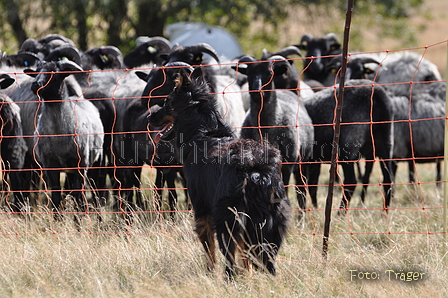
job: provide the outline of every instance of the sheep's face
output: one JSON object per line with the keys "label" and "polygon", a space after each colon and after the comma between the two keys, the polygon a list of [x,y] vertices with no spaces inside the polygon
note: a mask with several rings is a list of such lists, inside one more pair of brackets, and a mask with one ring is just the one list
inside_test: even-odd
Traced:
{"label": "sheep's face", "polygon": [[54,95],[49,92],[52,88],[53,89],[59,90],[60,84],[61,86],[63,80],[62,76],[56,75],[59,70],[56,62],[48,62],[38,66],[38,68],[34,71],[25,71],[31,76],[35,78],[31,86],[31,90],[37,95],[49,99],[57,99]]}
{"label": "sheep's face", "polygon": [[[273,60],[253,62],[255,63],[240,64],[238,70],[240,72],[247,75],[248,82],[250,91],[260,91],[259,93],[255,92],[251,92],[251,98],[256,98],[263,97],[266,91],[270,91],[274,89],[274,85],[273,83],[274,77],[281,76],[287,72],[290,68],[289,63],[283,57],[275,56],[273,57],[269,58]],[[275,60],[278,58],[280,60]]]}
{"label": "sheep's face", "polygon": [[274,76],[274,72],[269,62],[261,62],[256,64],[250,65],[248,70],[249,72],[248,78],[249,90],[261,90],[266,89],[267,85],[269,85],[272,81]]}
{"label": "sheep's face", "polygon": [[352,60],[347,63],[346,77],[347,81],[349,79],[364,79],[366,76],[366,74],[370,73],[370,69],[366,67],[365,66],[358,58],[357,60]]}
{"label": "sheep's face", "polygon": [[85,55],[89,58],[92,65],[99,69],[118,69],[122,68],[122,61],[123,59],[121,53],[117,48],[110,46],[101,47],[93,48],[85,52]]}
{"label": "sheep's face", "polygon": [[34,78],[34,80],[31,86],[31,90],[37,95],[45,99],[61,99],[61,88],[64,79],[74,71],[83,71],[76,63],[69,61],[57,61],[55,62],[44,62],[40,64],[36,70],[26,69],[23,71]]}
{"label": "sheep's face", "polygon": [[203,53],[210,55],[214,59],[219,63],[219,59],[218,55],[213,47],[208,44],[204,43],[200,43],[184,47],[177,44],[173,46],[172,51],[168,54],[163,54],[159,56],[169,63],[174,62],[178,62],[178,61],[187,63],[191,65],[196,66],[202,64],[203,60]]}
{"label": "sheep's face", "polygon": [[326,71],[326,65],[331,59],[331,57],[325,57],[333,54],[340,49],[340,44],[328,39],[324,38],[313,38],[307,42],[305,46],[301,47],[307,51],[307,59],[304,59],[304,66],[308,74],[313,74],[317,75],[321,73]]}
{"label": "sheep's face", "polygon": [[124,63],[129,67],[134,67],[147,64],[153,62],[158,65],[161,64],[161,59],[158,58],[159,50],[156,48],[151,46],[147,43],[143,43],[134,48],[129,54],[124,57]]}
{"label": "sheep's face", "polygon": [[188,51],[183,47],[180,47],[168,55],[168,62],[171,62],[180,61],[193,65],[198,65],[202,63],[202,53],[195,53]]}

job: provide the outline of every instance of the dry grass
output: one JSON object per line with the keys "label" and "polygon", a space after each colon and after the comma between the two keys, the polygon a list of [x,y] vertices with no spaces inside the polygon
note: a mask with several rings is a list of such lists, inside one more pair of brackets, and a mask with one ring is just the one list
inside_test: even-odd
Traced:
{"label": "dry grass", "polygon": [[[381,195],[379,185],[370,187],[365,207],[350,211],[347,217],[333,216],[328,263],[323,267],[321,253],[324,212],[320,210],[310,211],[305,222],[293,221],[290,232],[278,258],[278,275],[274,277],[260,272],[238,276],[234,282],[227,283],[223,278],[224,264],[220,255],[218,270],[212,274],[206,270],[204,257],[200,245],[192,231],[192,215],[188,212],[178,213],[175,224],[167,219],[161,220],[154,213],[136,216],[133,226],[126,225],[119,215],[107,214],[102,223],[98,224],[94,216],[84,217],[81,232],[77,231],[70,217],[60,222],[53,221],[51,216],[44,214],[20,217],[3,214],[0,218],[0,250],[3,254],[0,270],[0,297],[9,297],[230,297],[352,297],[360,295],[364,297],[410,297],[423,296],[444,297],[448,295],[446,280],[448,273],[446,257],[447,248],[442,235],[442,209],[429,207],[442,207],[441,191],[433,184],[422,184],[417,187],[405,185],[407,168],[400,164],[396,192],[392,207],[398,208],[386,215],[381,211],[373,209],[381,206]],[[425,273],[423,281],[405,282],[396,280],[393,273],[390,281],[386,270],[393,270],[398,273],[410,271]],[[418,173],[422,182],[434,180],[434,164],[418,165]],[[380,280],[351,280],[350,270],[379,273]],[[323,207],[326,196],[326,187],[321,187],[319,193],[319,205]],[[324,166],[321,184],[327,183],[329,171]],[[340,191],[336,190],[334,207],[339,204]],[[371,182],[379,183],[377,169]],[[356,207],[360,204],[355,198],[351,207]],[[297,207],[295,200],[292,196],[293,208]],[[291,187],[289,195],[294,195]]]}
{"label": "dry grass", "polygon": [[[188,212],[178,213],[174,224],[165,215],[163,220],[153,213],[136,216],[134,224],[130,227],[121,219],[121,215],[107,214],[102,223],[98,224],[94,215],[83,219],[81,232],[77,231],[70,216],[57,223],[46,213],[22,217],[0,214],[0,249],[2,256],[0,271],[0,297],[267,297],[448,297],[446,279],[448,275],[447,244],[442,231],[442,192],[431,181],[435,180],[435,165],[418,165],[418,173],[421,184],[407,185],[407,170],[404,164],[399,166],[395,196],[392,203],[392,209],[387,216],[380,210],[383,197],[379,186],[370,186],[365,208],[359,204],[359,186],[351,206],[355,208],[344,218],[333,213],[328,262],[324,267],[321,256],[324,213],[322,209],[310,211],[303,222],[293,221],[287,238],[278,258],[278,275],[274,277],[260,272],[238,276],[234,282],[227,283],[223,277],[224,266],[222,256],[216,273],[207,272],[201,247],[192,230],[192,215]],[[433,19],[419,37],[419,46],[430,44],[446,39],[446,32],[439,28],[446,23],[447,1],[426,0],[427,6],[433,9]],[[302,33],[308,32],[317,35],[334,30],[319,22],[317,26],[290,27],[285,43],[290,41],[297,42]],[[405,282],[389,279],[387,269],[398,272],[413,271],[425,273],[423,281]],[[446,63],[446,47],[442,45],[433,50],[428,50],[428,59],[434,62],[443,70]],[[352,280],[350,270],[379,273],[379,280]],[[366,50],[389,50],[391,44],[365,41],[375,46]],[[327,189],[322,186],[319,190],[319,207],[324,207]],[[144,188],[152,187],[153,174],[147,171],[143,183]],[[320,185],[328,184],[328,167],[323,167]],[[379,169],[375,168],[371,183],[380,183]],[[339,205],[340,189],[335,190],[334,207]],[[297,205],[292,187],[289,192],[294,209]],[[185,209],[185,200],[182,196],[180,209]],[[145,195],[150,199],[152,194],[146,190]]]}

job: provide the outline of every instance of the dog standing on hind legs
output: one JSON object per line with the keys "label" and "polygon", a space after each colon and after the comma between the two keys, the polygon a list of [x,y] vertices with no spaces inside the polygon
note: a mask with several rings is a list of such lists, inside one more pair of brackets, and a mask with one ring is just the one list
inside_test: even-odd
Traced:
{"label": "dog standing on hind legs", "polygon": [[156,136],[155,141],[177,139],[176,144],[178,148],[195,217],[195,230],[205,250],[209,269],[213,270],[215,266],[215,233],[221,250],[226,260],[226,273],[230,277],[237,273],[239,259],[243,260],[243,267],[249,268],[251,264],[275,275],[275,259],[284,239],[290,218],[290,204],[287,198],[281,175],[281,157],[279,151],[267,143],[250,140],[240,140],[235,138],[231,129],[223,121],[216,108],[216,99],[210,92],[209,86],[203,77],[201,67],[195,69],[189,68],[182,69],[174,78],[175,87],[161,108],[154,106],[149,121],[152,126],[164,128]]}

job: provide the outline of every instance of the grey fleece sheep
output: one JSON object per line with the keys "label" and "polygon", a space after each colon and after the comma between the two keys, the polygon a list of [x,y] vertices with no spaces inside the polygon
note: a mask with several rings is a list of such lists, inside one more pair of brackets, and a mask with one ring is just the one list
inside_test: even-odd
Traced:
{"label": "grey fleece sheep", "polygon": [[384,56],[384,59],[376,59],[382,62],[378,69],[375,81],[380,84],[384,84],[384,87],[395,96],[410,96],[411,88],[410,82],[414,82],[412,89],[413,91],[419,88],[420,84],[414,84],[417,82],[423,82],[438,81],[442,80],[441,76],[435,64],[425,59],[419,54],[412,52],[398,52]]}
{"label": "grey fleece sheep", "polygon": [[[22,183],[23,195],[31,204],[35,203],[37,197],[34,191],[38,189],[41,180],[38,173],[34,171],[38,168],[34,155],[34,133],[35,131],[37,118],[41,110],[39,107],[39,98],[32,92],[31,87],[33,80],[33,78],[23,73],[16,75],[16,82],[13,89],[9,93],[10,98],[19,106],[22,123],[23,136],[27,147],[23,169],[20,174]],[[29,189],[33,190],[31,193]]]}
{"label": "grey fleece sheep", "polygon": [[[391,94],[395,118],[394,129],[394,159],[408,161],[409,167],[409,182],[414,183],[415,163],[413,157],[417,158],[415,162],[437,162],[437,181],[441,181],[440,158],[432,159],[428,157],[443,156],[443,147],[444,129],[443,118],[445,114],[445,98],[446,82],[427,82],[431,81],[437,81],[441,79],[440,73],[435,65],[421,56],[411,52],[401,52],[388,55],[365,54],[353,56],[347,66],[347,73],[351,74],[351,78],[360,78],[368,75],[374,79],[376,73],[365,67],[366,63],[382,64],[377,68],[376,81],[382,84]],[[365,176],[370,176],[371,166],[367,164]],[[412,122],[412,150],[411,146],[411,133],[409,120],[418,120]],[[365,185],[360,199],[364,200],[366,189]],[[414,82],[411,91],[410,81]],[[393,167],[396,171],[396,160]],[[340,63],[340,59],[335,61]]]}
{"label": "grey fleece sheep", "polygon": [[[412,52],[399,52],[385,56],[380,67],[378,67],[377,76],[375,81],[381,84],[394,96],[400,97],[405,96],[411,100],[415,99],[419,103],[420,107],[414,107],[414,103],[412,103],[413,108],[411,117],[421,119],[428,115],[439,116],[444,114],[444,107],[438,98],[446,96],[443,91],[438,93],[432,100],[430,93],[431,87],[437,86],[438,83],[432,85],[425,82],[439,81],[443,80],[435,64],[429,61],[419,54]],[[443,126],[436,125],[434,128],[430,126],[426,126],[429,122],[419,123],[428,128],[427,133],[420,134],[421,138],[414,142],[413,146],[418,146],[430,142],[435,144],[441,137],[431,138],[429,132],[443,137]],[[403,115],[409,111],[408,106],[395,106],[395,114]],[[415,156],[420,157],[424,156],[428,157],[426,148],[415,148]],[[409,163],[409,181],[414,182],[414,164],[411,160]],[[440,181],[441,174],[440,165],[440,159],[430,160],[426,159],[427,162],[436,161],[437,165],[437,180]],[[442,138],[442,142],[435,146],[432,151],[434,153],[444,153],[437,148],[444,142]],[[410,155],[404,151],[394,154],[398,158]],[[431,107],[431,102],[438,102],[435,106]],[[440,84],[436,89],[441,89]],[[444,154],[439,154],[434,156],[440,156]],[[419,161],[424,163],[424,160]],[[419,95],[413,96],[417,93]],[[403,140],[402,138],[398,143]]]}
{"label": "grey fleece sheep", "polygon": [[[394,175],[396,170],[396,163],[401,160],[409,163],[409,180],[411,183],[415,181],[415,163],[437,162],[438,168],[436,180],[441,181],[440,161],[444,158],[444,139],[445,117],[446,93],[446,82],[431,82],[433,83],[420,84],[419,88],[415,90],[410,98],[403,96],[398,96],[392,97],[393,108],[395,117],[394,121]],[[371,174],[366,171],[365,175]]]}
{"label": "grey fleece sheep", "polygon": [[299,186],[298,199],[301,210],[306,208],[306,200],[304,184],[301,174],[302,170],[297,167],[297,162],[306,161],[311,157],[314,138],[314,133],[311,120],[302,102],[296,93],[288,90],[275,90],[274,77],[283,75],[291,66],[283,56],[273,56],[264,61],[258,61],[250,56],[244,56],[239,61],[236,70],[247,75],[251,100],[249,110],[243,123],[241,138],[247,138],[257,140],[266,140],[280,150],[284,163],[282,167],[283,183],[288,186],[292,172],[296,173],[296,182]]}
{"label": "grey fleece sheep", "polygon": [[[401,161],[407,162],[409,167],[409,183],[415,182],[415,163],[422,163],[437,162],[437,168],[436,181],[442,181],[440,163],[443,159],[444,153],[444,141],[446,82],[433,82],[431,83],[421,84],[418,89],[413,92],[411,98],[404,96],[395,96],[391,97],[394,113],[394,131],[393,172],[395,176],[397,168],[397,163]],[[364,176],[367,181],[372,169],[366,166],[366,170]],[[366,184],[360,199],[364,200],[366,192]]]}
{"label": "grey fleece sheep", "polygon": [[62,199],[61,194],[60,175],[61,171],[69,173],[68,178],[70,178],[69,185],[73,190],[74,196],[77,200],[78,210],[83,210],[82,207],[86,207],[81,192],[86,186],[88,168],[95,162],[101,159],[104,134],[102,123],[97,108],[89,101],[77,96],[70,97],[64,80],[73,71],[83,71],[78,65],[70,61],[62,61],[58,62],[44,62],[38,67],[37,72],[29,69],[24,71],[35,78],[30,88],[42,100],[40,113],[38,117],[34,140],[36,157],[45,174],[47,185],[52,189],[52,207],[54,211],[58,211]]}
{"label": "grey fleece sheep", "polygon": [[[1,92],[0,95],[0,153],[2,163],[1,166],[5,174],[3,178],[2,189],[6,193],[12,191],[14,199],[13,201],[8,201],[8,204],[14,212],[19,212],[25,203],[21,193],[22,187],[20,174],[18,170],[22,169],[27,149],[23,136],[19,107],[9,97],[6,92]],[[3,73],[0,77],[0,89],[7,89],[10,85],[14,83],[14,79]],[[9,183],[6,182],[9,177]]]}
{"label": "grey fleece sheep", "polygon": [[7,55],[3,52],[0,56],[0,64],[1,72],[5,74],[9,74],[15,79],[15,83],[8,89],[8,96],[19,106],[23,137],[27,150],[24,159],[23,167],[19,174],[21,183],[22,195],[24,199],[32,203],[32,199],[29,192],[32,184],[37,185],[39,180],[38,175],[33,175],[32,169],[36,168],[32,152],[34,131],[35,126],[34,122],[38,105],[38,98],[30,89],[32,78],[23,73],[23,69],[27,67],[32,67],[41,61],[36,54],[24,51],[14,55]]}
{"label": "grey fleece sheep", "polygon": [[[393,174],[391,161],[393,152],[393,111],[391,99],[385,90],[380,86],[374,85],[370,80],[348,80],[346,85],[343,105],[338,158],[343,169],[344,175],[344,194],[340,206],[342,214],[348,208],[350,200],[357,184],[357,180],[354,171],[354,163],[364,156],[368,160],[373,160],[376,155],[382,160],[380,164],[383,176],[384,202],[384,208],[388,208],[392,197],[392,190]],[[317,206],[316,194],[321,161],[331,161],[331,154],[333,146],[333,127],[337,90],[330,88],[318,92],[313,96],[305,100],[306,107],[315,127],[315,145],[312,159],[316,162],[311,165],[311,173],[308,181],[311,198],[314,206]],[[369,181],[363,181],[366,185]]]}

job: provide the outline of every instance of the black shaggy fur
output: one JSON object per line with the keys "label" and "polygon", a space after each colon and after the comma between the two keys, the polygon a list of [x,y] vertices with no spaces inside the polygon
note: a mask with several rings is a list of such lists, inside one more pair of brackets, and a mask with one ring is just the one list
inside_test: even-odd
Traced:
{"label": "black shaggy fur", "polygon": [[239,140],[234,138],[232,131],[221,119],[216,109],[216,101],[202,75],[201,69],[197,67],[189,77],[185,71],[177,76],[175,89],[167,98],[164,106],[149,117],[152,126],[166,126],[159,135],[163,141],[177,137],[177,145],[180,151],[189,194],[195,214],[195,230],[206,252],[208,267],[211,271],[215,264],[215,241],[214,234],[216,233],[220,249],[226,259],[226,272],[230,277],[235,273],[240,260],[244,268],[250,269],[251,264],[275,274],[275,259],[284,239],[290,215],[290,204],[286,196],[281,174],[281,157],[279,151],[270,145],[252,140]]}

